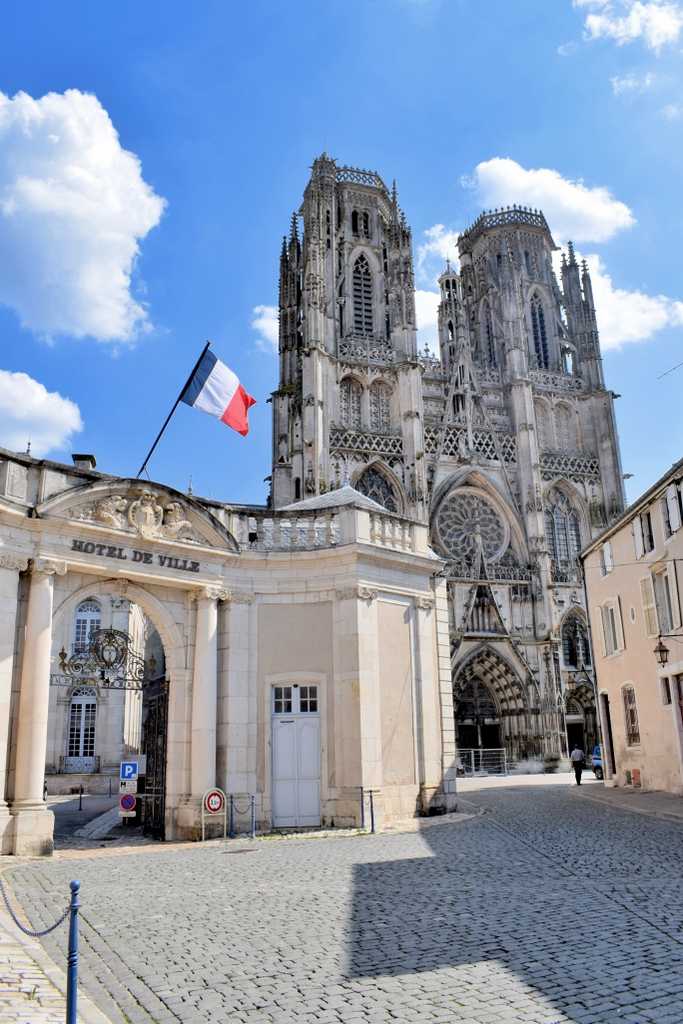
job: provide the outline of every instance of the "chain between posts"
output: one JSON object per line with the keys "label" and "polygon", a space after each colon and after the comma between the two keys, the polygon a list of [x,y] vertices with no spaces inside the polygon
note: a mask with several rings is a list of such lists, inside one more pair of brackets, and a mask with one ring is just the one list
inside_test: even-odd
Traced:
{"label": "chain between posts", "polygon": [[69,905],[60,918],[54,924],[43,930],[35,931],[28,929],[21,924],[11,906],[8,897],[2,878],[0,878],[0,891],[3,897],[5,905],[14,923],[22,932],[31,937],[41,937],[47,935],[61,925],[70,913],[71,908]]}

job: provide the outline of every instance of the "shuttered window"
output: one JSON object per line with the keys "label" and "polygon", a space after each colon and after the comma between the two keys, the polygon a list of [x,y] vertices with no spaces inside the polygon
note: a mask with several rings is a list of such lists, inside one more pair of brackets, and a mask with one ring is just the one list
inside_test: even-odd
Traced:
{"label": "shuttered window", "polygon": [[636,516],[632,523],[632,528],[634,540],[635,553],[636,559],[642,558],[644,551],[642,525],[640,516]]}
{"label": "shuttered window", "polygon": [[681,527],[681,509],[677,484],[672,484],[667,487],[666,494],[666,501],[668,512],[669,525],[673,533]]}
{"label": "shuttered window", "polygon": [[652,577],[649,575],[640,579],[639,581],[646,636],[650,638],[658,636],[659,631]]}
{"label": "shuttered window", "polygon": [[622,695],[626,735],[626,741],[628,746],[640,744],[640,735],[635,690],[632,685],[627,685],[622,688]]}
{"label": "shuttered window", "polygon": [[603,612],[603,608],[599,607],[595,609],[596,615],[596,625],[600,650],[602,657],[606,657],[607,653],[605,639]]}

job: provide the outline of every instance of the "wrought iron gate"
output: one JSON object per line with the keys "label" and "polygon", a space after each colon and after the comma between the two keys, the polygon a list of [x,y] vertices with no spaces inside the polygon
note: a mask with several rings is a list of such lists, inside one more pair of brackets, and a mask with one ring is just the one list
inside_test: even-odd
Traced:
{"label": "wrought iron gate", "polygon": [[143,688],[141,754],[146,755],[146,768],[145,791],[141,796],[143,807],[142,821],[144,835],[152,835],[164,839],[165,831],[165,808],[166,756],[168,713],[168,683],[162,678],[148,684]]}

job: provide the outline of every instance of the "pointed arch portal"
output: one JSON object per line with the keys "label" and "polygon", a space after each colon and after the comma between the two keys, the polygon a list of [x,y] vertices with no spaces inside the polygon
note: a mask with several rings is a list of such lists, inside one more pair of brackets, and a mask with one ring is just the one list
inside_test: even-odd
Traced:
{"label": "pointed arch portal", "polygon": [[[510,664],[488,645],[477,650],[456,669],[453,681],[453,697],[458,749],[505,748],[508,760],[513,762],[539,756],[544,752],[540,721],[540,708],[529,704],[527,686]],[[532,683],[530,691],[534,705],[539,703]]]}

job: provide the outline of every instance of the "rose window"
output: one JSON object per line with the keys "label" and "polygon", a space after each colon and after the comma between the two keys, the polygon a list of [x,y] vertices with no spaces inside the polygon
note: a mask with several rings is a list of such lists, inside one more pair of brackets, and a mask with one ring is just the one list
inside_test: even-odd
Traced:
{"label": "rose window", "polygon": [[502,553],[507,545],[506,529],[503,520],[491,502],[479,494],[460,491],[451,494],[442,502],[436,520],[436,524],[440,540],[449,555],[456,559],[470,560],[480,544],[488,562]]}

